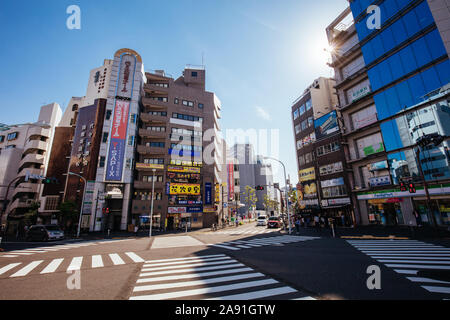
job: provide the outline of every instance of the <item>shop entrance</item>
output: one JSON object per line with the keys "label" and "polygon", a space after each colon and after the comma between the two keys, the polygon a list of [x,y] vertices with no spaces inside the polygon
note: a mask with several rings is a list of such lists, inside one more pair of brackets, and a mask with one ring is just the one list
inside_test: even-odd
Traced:
{"label": "shop entrance", "polygon": [[172,231],[174,230],[174,218],[173,216],[169,216],[167,219],[167,230]]}
{"label": "shop entrance", "polygon": [[399,225],[404,224],[403,216],[401,210],[400,205],[401,199],[379,199],[375,200],[368,200],[369,208],[369,219],[370,223],[383,225],[390,226],[395,226]]}

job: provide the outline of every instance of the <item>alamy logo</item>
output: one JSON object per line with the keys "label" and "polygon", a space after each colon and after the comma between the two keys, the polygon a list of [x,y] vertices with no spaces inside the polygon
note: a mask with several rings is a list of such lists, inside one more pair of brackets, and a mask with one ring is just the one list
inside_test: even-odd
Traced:
{"label": "alamy logo", "polygon": [[380,267],[375,265],[372,265],[368,267],[366,272],[370,275],[366,282],[368,290],[381,290],[381,271]]}
{"label": "alamy logo", "polygon": [[80,30],[81,28],[81,11],[79,6],[75,5],[69,5],[71,6],[67,7],[66,13],[71,15],[67,18],[66,25],[69,30],[71,30],[75,29]]}
{"label": "alamy logo", "polygon": [[76,270],[72,271],[67,271],[67,274],[71,274],[70,275],[67,279],[66,285],[68,290],[80,290],[81,288],[81,274],[80,270]]}
{"label": "alamy logo", "polygon": [[371,15],[367,18],[367,28],[371,30],[377,29],[381,29],[381,8],[375,5],[372,5],[367,8],[367,14]]}

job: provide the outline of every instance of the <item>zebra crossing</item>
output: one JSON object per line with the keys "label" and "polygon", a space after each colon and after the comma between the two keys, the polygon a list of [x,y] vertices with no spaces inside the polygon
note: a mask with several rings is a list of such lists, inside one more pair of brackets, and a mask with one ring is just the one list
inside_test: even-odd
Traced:
{"label": "zebra crossing", "polygon": [[254,226],[250,228],[241,228],[229,230],[225,230],[213,232],[210,232],[207,234],[212,235],[249,235],[264,234],[268,234],[281,231],[279,230],[281,229],[271,229],[263,228],[261,229]]}
{"label": "zebra crossing", "polygon": [[246,300],[261,299],[294,300],[315,300],[315,299],[281,283],[255,270],[224,254],[146,261],[129,298],[131,300],[223,300]]}
{"label": "zebra crossing", "polygon": [[208,246],[230,250],[235,251],[239,250],[244,249],[256,248],[266,246],[281,246],[285,244],[307,241],[316,240],[321,238],[316,237],[302,236],[295,236],[284,235],[280,236],[259,238],[247,240],[240,240],[230,241],[213,244],[208,244]]}
{"label": "zebra crossing", "polygon": [[51,274],[57,272],[71,271],[85,269],[94,269],[128,264],[133,263],[142,263],[146,261],[134,252],[126,252],[121,255],[116,253],[101,255],[96,255],[85,257],[61,258],[54,259],[47,263],[43,260],[32,261],[32,262],[25,264],[20,262],[16,263],[11,263],[5,266],[0,266],[0,278],[12,278],[23,277],[35,274]]}
{"label": "zebra crossing", "polygon": [[446,295],[446,299],[450,298],[450,248],[413,240],[362,240],[358,241],[354,240],[347,240],[347,242],[360,251],[395,271],[400,274],[405,275],[407,279],[418,284],[423,288],[430,292]]}
{"label": "zebra crossing", "polygon": [[123,240],[115,240],[97,241],[81,242],[66,244],[56,245],[52,246],[40,247],[25,249],[17,250],[6,252],[0,253],[0,258],[13,258],[23,256],[27,256],[42,253],[54,252],[62,250],[66,250],[70,249],[79,248],[96,245],[115,243],[120,242],[133,240],[131,239],[125,239]]}

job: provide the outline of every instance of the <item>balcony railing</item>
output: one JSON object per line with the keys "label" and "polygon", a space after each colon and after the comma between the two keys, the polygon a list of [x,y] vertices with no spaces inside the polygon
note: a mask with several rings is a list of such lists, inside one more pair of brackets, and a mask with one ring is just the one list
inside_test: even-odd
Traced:
{"label": "balcony railing", "polygon": [[163,140],[166,136],[166,132],[164,131],[156,131],[144,129],[139,129],[139,134],[141,137],[158,138],[163,138]]}
{"label": "balcony railing", "polygon": [[153,147],[149,147],[145,145],[138,145],[137,149],[138,153],[143,154],[160,155],[164,155],[167,153],[167,149],[165,148]]}
{"label": "balcony railing", "polygon": [[[134,188],[138,189],[151,190],[152,190],[152,188],[153,182],[137,181],[135,181],[134,184]],[[155,190],[160,190],[164,189],[165,185],[164,182],[155,182],[154,187],[155,185]]]}

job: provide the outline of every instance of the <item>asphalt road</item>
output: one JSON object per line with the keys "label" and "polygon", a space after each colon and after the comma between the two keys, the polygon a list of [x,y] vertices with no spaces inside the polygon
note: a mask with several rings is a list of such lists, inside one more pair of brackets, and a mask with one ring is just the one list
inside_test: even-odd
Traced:
{"label": "asphalt road", "polygon": [[[299,235],[289,235],[279,230],[270,230],[253,224],[215,232],[199,232],[155,237],[151,240],[147,238],[135,238],[98,241],[11,244],[0,255],[0,300],[24,299],[29,300],[116,300],[141,299],[184,299],[225,298],[242,299],[246,297],[258,299],[401,299],[440,300],[450,298],[450,294],[430,291],[450,289],[450,280],[446,280],[450,257],[447,247],[436,244],[409,242],[393,243],[383,242],[337,239],[315,235],[309,231]],[[367,268],[374,265],[381,268],[381,290],[369,290],[367,286]],[[439,277],[426,277],[421,273],[414,273],[410,264],[417,261],[415,269],[430,265],[430,270],[437,264],[440,272]],[[405,263],[394,259],[405,259],[415,259],[406,266],[388,267],[394,263]],[[432,250],[431,252],[423,251],[427,257],[423,258],[422,253],[398,253],[405,250]],[[78,282],[74,272],[69,269],[80,269]],[[386,247],[395,253],[382,252]]]}

